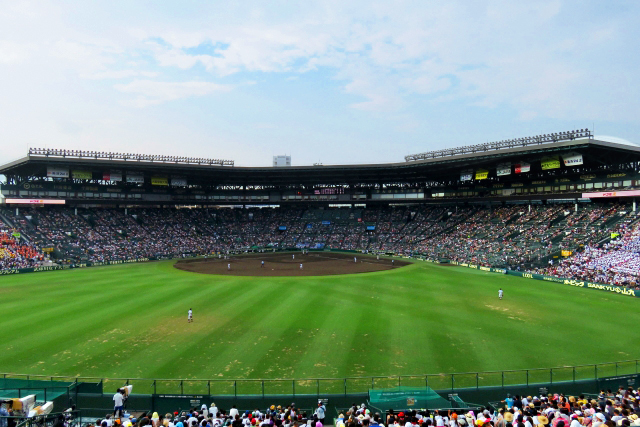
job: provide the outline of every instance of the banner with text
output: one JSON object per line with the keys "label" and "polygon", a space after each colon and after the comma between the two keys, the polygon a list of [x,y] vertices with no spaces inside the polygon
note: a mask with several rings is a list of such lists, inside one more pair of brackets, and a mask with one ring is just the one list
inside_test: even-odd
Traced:
{"label": "banner with text", "polygon": [[175,177],[171,179],[171,186],[178,187],[185,187],[187,186],[187,182],[186,178],[182,177]]}
{"label": "banner with text", "polygon": [[560,168],[560,160],[559,156],[546,156],[541,158],[541,166],[542,170],[549,170],[556,169]]}
{"label": "banner with text", "polygon": [[166,177],[152,177],[151,180],[151,184],[154,186],[167,186],[169,185],[168,180]]}
{"label": "banner with text", "polygon": [[473,170],[471,169],[467,170],[465,170],[461,171],[460,177],[460,181],[468,181],[472,180],[473,174]]}
{"label": "banner with text", "polygon": [[601,192],[582,193],[582,198],[596,198],[617,197],[633,197],[640,196],[640,190],[630,190],[628,191]]}
{"label": "banner with text", "polygon": [[511,163],[501,163],[503,164],[498,164],[496,171],[497,171],[497,176],[506,176],[511,174]]}
{"label": "banner with text", "polygon": [[483,180],[488,178],[489,171],[484,169],[478,169],[475,174],[475,179],[478,180]]}
{"label": "banner with text", "polygon": [[6,204],[36,204],[34,205],[43,204],[65,204],[65,200],[57,199],[21,199],[7,198],[4,199]]}
{"label": "banner with text", "polygon": [[75,179],[92,179],[92,174],[90,171],[76,170],[72,170],[72,178]]}
{"label": "banner with text", "polygon": [[568,153],[567,155],[563,155],[562,157],[563,159],[564,165],[569,167],[572,166],[576,166],[583,165],[583,158],[581,154],[577,153]]}
{"label": "banner with text", "polygon": [[144,177],[142,173],[138,173],[130,172],[131,173],[127,173],[126,180],[127,183],[137,183],[139,184],[144,183]]}
{"label": "banner with text", "polygon": [[47,166],[47,177],[62,178],[69,178],[69,169],[67,168],[63,168],[57,167]]}
{"label": "banner with text", "polygon": [[121,171],[111,170],[111,171],[103,173],[103,180],[106,181],[117,182],[121,182],[122,180],[122,173]]}
{"label": "banner with text", "polygon": [[522,173],[526,173],[530,172],[530,164],[525,162],[515,163],[515,173],[518,174]]}

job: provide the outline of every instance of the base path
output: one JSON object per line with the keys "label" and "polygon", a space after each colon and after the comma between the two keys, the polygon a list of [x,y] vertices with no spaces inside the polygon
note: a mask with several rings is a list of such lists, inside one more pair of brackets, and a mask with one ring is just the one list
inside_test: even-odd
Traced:
{"label": "base path", "polygon": [[[270,253],[239,255],[232,255],[229,260],[214,258],[178,261],[173,267],[186,271],[206,274],[244,276],[314,276],[348,274],[382,271],[403,267],[411,263],[397,260],[392,264],[391,259],[385,257],[377,260],[375,255],[351,254],[328,252],[314,252],[304,255],[300,252]],[[358,262],[353,262],[355,256]],[[231,263],[231,270],[227,268]],[[303,263],[303,270],[299,265]]]}

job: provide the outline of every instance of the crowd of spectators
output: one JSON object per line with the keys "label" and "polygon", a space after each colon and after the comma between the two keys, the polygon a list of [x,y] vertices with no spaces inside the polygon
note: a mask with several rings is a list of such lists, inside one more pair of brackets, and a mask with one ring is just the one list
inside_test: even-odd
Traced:
{"label": "crowd of spectators", "polygon": [[485,426],[489,424],[496,427],[548,427],[617,427],[640,426],[640,395],[637,389],[620,387],[615,394],[611,390],[601,391],[597,396],[587,397],[583,395],[577,396],[566,396],[562,394],[556,394],[545,396],[518,396],[512,397],[508,395],[499,411],[495,413],[484,412],[472,417],[473,425]]}
{"label": "crowd of spectators", "polygon": [[322,403],[318,403],[318,407],[309,411],[301,410],[293,403],[287,406],[277,405],[272,405],[266,409],[240,410],[234,405],[228,410],[218,407],[214,402],[210,406],[203,404],[199,407],[195,407],[185,411],[176,411],[172,413],[160,414],[156,412],[145,412],[136,417],[130,414],[108,414],[102,419],[98,419],[95,424],[96,427],[219,427],[227,426],[236,427],[296,427],[300,426],[321,427],[329,421],[325,416],[326,407]]}
{"label": "crowd of spectators", "polygon": [[622,224],[617,229],[615,238],[600,247],[592,245],[585,246],[584,250],[569,258],[563,260],[559,263],[537,271],[541,273],[600,283],[606,283],[640,289],[640,221],[632,225]]}
{"label": "crowd of spectators", "polygon": [[285,407],[273,405],[266,409],[240,410],[234,405],[228,411],[218,407],[214,403],[185,411],[178,411],[163,415],[156,413],[144,413],[137,417],[128,414],[116,419],[110,415],[96,421],[96,426],[103,427],[218,427],[228,426],[235,427],[322,427],[328,425],[339,427],[625,427],[640,426],[640,394],[637,389],[620,387],[615,393],[610,390],[603,390],[597,395],[570,396],[558,393],[538,396],[508,396],[502,401],[493,403],[479,410],[457,409],[414,409],[403,411],[374,412],[366,404],[354,405],[344,411],[340,411],[335,419],[326,413],[326,409],[321,402],[315,410],[304,411],[296,408],[295,403]]}
{"label": "crowd of spectators", "polygon": [[40,250],[36,245],[22,241],[20,235],[17,230],[8,226],[9,225],[0,220],[0,270],[11,269],[28,268],[38,266],[44,260],[44,256]]}
{"label": "crowd of spectators", "polygon": [[[0,268],[12,268],[36,265],[43,258],[37,247],[55,247],[57,259],[68,263],[108,261],[147,258],[171,258],[220,252],[288,248],[325,248],[395,253],[401,255],[421,255],[434,260],[444,259],[481,265],[516,269],[565,251],[574,252],[574,256],[546,269],[539,268],[536,272],[600,282],[636,286],[639,266],[638,251],[640,238],[637,225],[630,224],[636,218],[625,206],[617,204],[595,205],[552,204],[554,205],[450,206],[416,205],[342,209],[325,209],[321,208],[181,209],[78,209],[59,207],[25,209],[10,220],[32,243],[12,237],[6,224],[0,223],[5,230],[0,253]],[[621,237],[606,245],[598,244],[613,232],[621,233]]]}
{"label": "crowd of spectators", "polygon": [[621,427],[640,426],[640,395],[637,389],[620,387],[617,393],[602,390],[597,396],[566,396],[562,394],[553,394],[537,396],[507,396],[502,402],[498,402],[479,410],[416,410],[400,411],[388,410],[385,414],[373,413],[363,404],[359,407],[354,406],[344,414],[340,414],[336,421],[336,427],[488,427]]}

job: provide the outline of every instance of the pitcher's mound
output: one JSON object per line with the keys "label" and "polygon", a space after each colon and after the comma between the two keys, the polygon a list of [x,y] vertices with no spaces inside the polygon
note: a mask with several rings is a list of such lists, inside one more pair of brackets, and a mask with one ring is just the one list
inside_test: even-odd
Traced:
{"label": "pitcher's mound", "polygon": [[[287,252],[283,253],[274,253],[252,254],[233,256],[227,260],[214,257],[206,259],[186,260],[178,261],[174,266],[179,269],[192,272],[207,274],[244,276],[315,276],[362,273],[388,270],[408,265],[408,262],[396,260],[392,263],[391,259],[382,257],[378,261],[374,255],[350,254],[327,252],[314,252],[304,255],[300,252]],[[264,267],[261,265],[264,260]]]}

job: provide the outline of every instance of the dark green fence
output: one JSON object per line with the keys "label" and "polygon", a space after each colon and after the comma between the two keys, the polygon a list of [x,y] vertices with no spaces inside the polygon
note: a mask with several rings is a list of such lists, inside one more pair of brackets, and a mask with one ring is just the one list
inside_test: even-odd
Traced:
{"label": "dark green fence", "polygon": [[534,386],[538,384],[548,384],[574,382],[626,375],[639,373],[640,359],[607,363],[562,367],[499,371],[414,375],[330,378],[296,379],[158,379],[78,377],[7,374],[0,374],[0,381],[7,382],[12,379],[70,383],[81,383],[81,389],[89,387],[86,392],[110,393],[127,383],[133,385],[133,392],[137,394],[172,395],[266,396],[281,395],[341,395],[366,393],[371,389],[391,388],[400,386],[419,387],[426,386],[436,390],[445,390],[476,389],[489,387]]}

